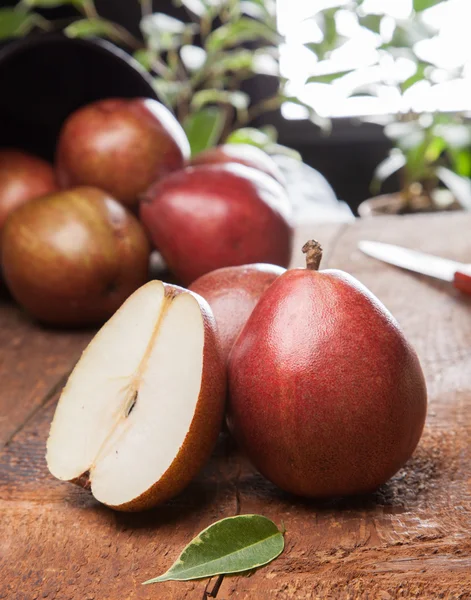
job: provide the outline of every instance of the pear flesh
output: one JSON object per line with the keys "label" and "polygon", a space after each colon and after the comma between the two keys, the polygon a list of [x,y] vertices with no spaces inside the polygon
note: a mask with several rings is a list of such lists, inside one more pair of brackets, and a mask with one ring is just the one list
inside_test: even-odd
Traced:
{"label": "pear flesh", "polygon": [[47,446],[47,463],[52,474],[60,480],[71,481],[89,487],[97,500],[118,510],[137,510],[151,507],[168,499],[183,489],[209,456],[219,433],[223,411],[225,376],[215,336],[215,323],[209,307],[201,297],[174,286],[152,281],[135,292],[95,336],[72,373],[59,401],[52,424]]}

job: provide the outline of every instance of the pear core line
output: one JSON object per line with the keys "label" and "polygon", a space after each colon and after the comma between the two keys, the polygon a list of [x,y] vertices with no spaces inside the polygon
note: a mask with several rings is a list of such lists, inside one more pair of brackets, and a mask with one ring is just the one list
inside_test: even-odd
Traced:
{"label": "pear core line", "polygon": [[315,240],[309,240],[303,245],[302,251],[306,256],[306,268],[309,270],[313,270],[318,271],[322,257],[322,248],[319,242]]}
{"label": "pear core line", "polygon": [[104,440],[100,447],[94,460],[87,473],[91,475],[97,462],[102,455],[106,453],[113,438],[117,428],[123,419],[127,419],[137,403],[139,389],[141,382],[143,373],[144,373],[157,336],[159,332],[163,320],[171,303],[177,295],[171,291],[168,293],[166,288],[164,295],[160,312],[145,353],[136,372],[133,376],[130,382],[126,385],[127,391],[126,398],[118,414],[114,426]]}

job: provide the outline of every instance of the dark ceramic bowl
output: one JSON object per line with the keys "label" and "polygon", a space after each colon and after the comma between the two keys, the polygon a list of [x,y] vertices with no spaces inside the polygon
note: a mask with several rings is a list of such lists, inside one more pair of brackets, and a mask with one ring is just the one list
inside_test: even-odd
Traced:
{"label": "dark ceramic bowl", "polygon": [[111,44],[101,40],[70,39],[61,34],[40,34],[4,44],[0,47],[0,147],[14,147],[26,150],[49,160],[53,160],[57,137],[62,124],[68,115],[79,107],[101,98],[114,97],[145,97],[156,98],[150,78],[131,57]]}

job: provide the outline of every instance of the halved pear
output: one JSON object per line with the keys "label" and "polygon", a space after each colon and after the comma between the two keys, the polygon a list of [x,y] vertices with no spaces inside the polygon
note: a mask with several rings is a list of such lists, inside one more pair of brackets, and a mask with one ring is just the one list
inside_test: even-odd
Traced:
{"label": "halved pear", "polygon": [[198,295],[179,287],[152,280],[136,291],[94,337],[74,369],[62,393],[55,412],[47,445],[47,464],[52,474],[60,480],[74,482],[90,489],[97,500],[117,510],[132,511],[150,508],[172,497],[182,490],[196,474],[210,455],[220,430],[224,407],[225,373],[215,332],[216,325],[208,304]]}

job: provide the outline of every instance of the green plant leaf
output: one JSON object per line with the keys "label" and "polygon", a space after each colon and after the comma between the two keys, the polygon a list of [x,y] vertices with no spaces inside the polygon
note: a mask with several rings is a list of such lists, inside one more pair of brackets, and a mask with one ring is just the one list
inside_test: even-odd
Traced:
{"label": "green plant leaf", "polygon": [[413,0],[413,8],[416,12],[420,12],[429,8],[442,2],[442,0]]}
{"label": "green plant leaf", "polygon": [[395,173],[405,166],[406,162],[406,157],[399,149],[393,149],[387,158],[382,161],[375,169],[371,186],[371,191],[376,194],[380,192],[381,184]]}
{"label": "green plant leaf", "polygon": [[284,547],[284,537],[272,521],[262,516],[256,515],[241,515],[224,519],[213,524],[204,530],[185,547],[179,558],[166,573],[156,578],[148,580],[144,584],[173,580],[184,581],[209,577],[216,575],[238,573],[259,567],[270,562],[280,555]]}
{"label": "green plant leaf", "polygon": [[152,67],[153,59],[153,54],[150,50],[146,49],[139,49],[133,53],[133,58],[147,71],[151,71]]}
{"label": "green plant leaf", "polygon": [[188,11],[197,16],[201,17],[208,12],[208,7],[203,0],[179,0],[173,3],[178,7],[182,6],[185,7]]}
{"label": "green plant leaf", "polygon": [[24,4],[30,7],[43,8],[53,8],[69,4],[75,5],[79,9],[86,5],[88,0],[23,0],[23,4]]}
{"label": "green plant leaf", "polygon": [[19,10],[8,8],[0,8],[0,40],[25,35],[36,25],[36,19],[34,14],[25,12]]}
{"label": "green plant leaf", "polygon": [[416,72],[411,76],[403,82],[400,85],[402,92],[404,92],[411,87],[416,83],[425,79],[426,70],[429,66],[428,64],[423,62],[419,62],[416,67]]}
{"label": "green plant leaf", "polygon": [[446,142],[442,137],[434,136],[429,142],[426,148],[424,153],[425,159],[428,163],[433,163],[437,161],[445,150],[447,146]]}
{"label": "green plant leaf", "polygon": [[351,72],[351,69],[346,71],[342,71],[334,73],[319,75],[314,75],[309,77],[306,81],[306,83],[323,83],[327,84],[331,83],[336,80]]}
{"label": "green plant leaf", "polygon": [[276,45],[281,42],[282,39],[278,32],[262,22],[246,17],[242,17],[237,21],[223,25],[213,31],[207,38],[205,45],[208,52],[215,52],[225,48],[236,46],[249,41],[263,40]]}
{"label": "green plant leaf", "polygon": [[264,151],[270,155],[281,155],[289,157],[301,162],[302,158],[301,154],[297,151],[291,148],[284,145],[272,143],[264,147]]}
{"label": "green plant leaf", "polygon": [[242,128],[235,130],[229,134],[225,141],[226,143],[237,144],[248,144],[256,146],[262,149],[277,140],[272,138],[274,137],[272,131],[267,131],[263,129],[259,129],[247,127],[248,128]]}
{"label": "green plant leaf", "polygon": [[153,86],[158,96],[160,101],[164,103],[168,108],[173,109],[177,104],[179,99],[184,96],[188,97],[191,92],[191,86],[189,82],[169,81],[160,77],[156,77],[153,81]]}
{"label": "green plant leaf", "polygon": [[183,64],[189,73],[194,73],[200,71],[206,63],[207,57],[205,50],[198,46],[187,44],[189,45],[183,45],[180,50],[180,56]]}
{"label": "green plant leaf", "polygon": [[303,107],[307,112],[309,120],[315,125],[320,128],[322,132],[327,133],[331,131],[332,124],[330,119],[323,117],[316,112],[313,107],[307,104],[298,98],[293,96],[284,96],[283,99],[284,102],[289,102]]}
{"label": "green plant leaf", "polygon": [[[276,20],[276,4],[275,0],[242,0],[240,3],[241,12],[246,14],[254,18],[261,18],[254,15],[258,13],[262,18],[267,19],[267,18]],[[249,4],[250,5],[256,8],[249,8]],[[274,25],[276,26],[276,21],[274,21]]]}
{"label": "green plant leaf", "polygon": [[268,14],[265,8],[262,4],[250,1],[251,0],[242,0],[239,5],[239,8],[242,13],[254,19],[257,19],[262,21],[266,19]]}
{"label": "green plant leaf", "polygon": [[74,38],[83,38],[99,36],[100,37],[106,37],[113,40],[118,40],[120,37],[114,25],[110,22],[104,19],[98,18],[92,18],[90,19],[81,19],[74,22],[69,25],[64,29],[64,33],[69,37]]}
{"label": "green plant leaf", "polygon": [[468,178],[462,177],[449,169],[439,165],[436,170],[436,174],[438,177],[453,194],[455,198],[464,209],[471,210],[471,182]]}
{"label": "green plant leaf", "polygon": [[228,104],[234,107],[241,116],[244,115],[248,107],[251,98],[245,93],[241,91],[233,91],[213,89],[207,89],[196,92],[193,96],[191,102],[191,109],[198,110],[208,104]]}
{"label": "green plant leaf", "polygon": [[214,146],[219,142],[225,123],[225,113],[223,109],[219,107],[207,107],[192,114],[185,119],[183,126],[190,144],[191,154],[193,156],[206,149]]}
{"label": "green plant leaf", "polygon": [[359,24],[363,27],[374,33],[379,34],[380,32],[381,23],[383,19],[383,15],[371,14],[367,14],[359,17]]}
{"label": "green plant leaf", "polygon": [[469,149],[453,148],[448,147],[447,152],[450,158],[452,169],[455,172],[459,175],[470,178],[471,176],[471,153]]}
{"label": "green plant leaf", "polygon": [[212,55],[209,62],[212,73],[219,74],[227,71],[231,71],[235,72],[243,70],[251,70],[253,65],[254,57],[253,59],[254,53],[245,49],[236,49],[238,50],[226,51]]}
{"label": "green plant leaf", "polygon": [[193,23],[185,23],[164,13],[154,13],[144,17],[140,23],[140,28],[143,35],[147,41],[150,48],[159,52],[178,48],[184,44],[189,44],[195,35],[198,33],[199,29],[197,25]]}
{"label": "green plant leaf", "polygon": [[415,44],[422,40],[431,38],[435,31],[425,23],[416,18],[403,21],[397,22],[391,41],[382,45],[379,49],[384,49],[390,52],[392,48],[409,49],[413,48]]}

